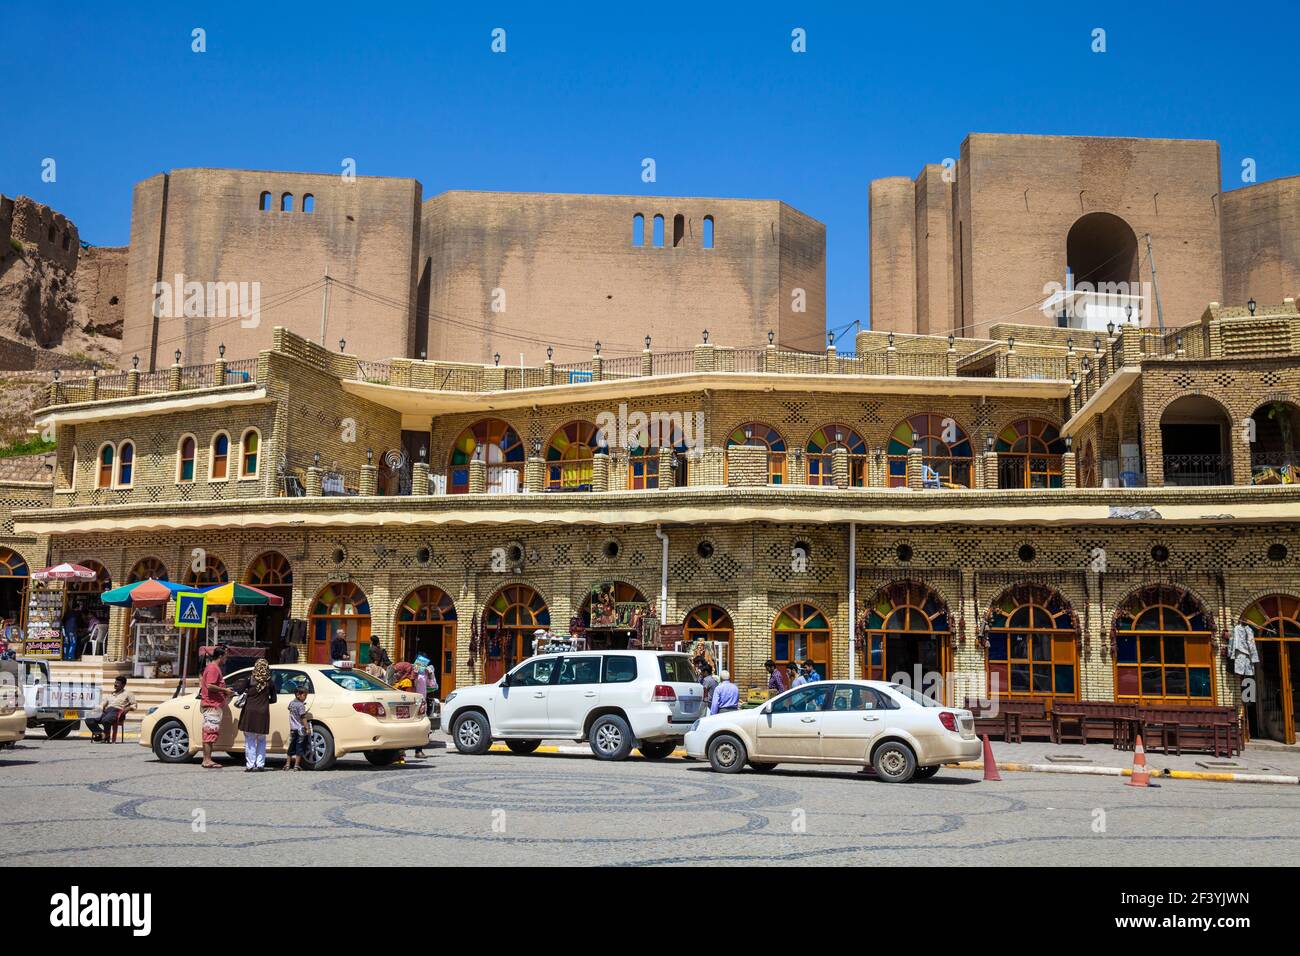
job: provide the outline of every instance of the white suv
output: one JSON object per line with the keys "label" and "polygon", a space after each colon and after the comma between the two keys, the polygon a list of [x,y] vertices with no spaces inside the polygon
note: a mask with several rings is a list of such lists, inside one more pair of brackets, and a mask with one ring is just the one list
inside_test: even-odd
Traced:
{"label": "white suv", "polygon": [[598,759],[623,760],[635,746],[645,758],[658,760],[670,755],[703,710],[703,689],[686,654],[642,650],[638,651],[598,651],[545,654],[530,658],[507,674],[499,683],[478,685],[452,692],[443,705],[443,723],[461,754],[483,754],[494,740],[504,740],[511,752],[524,754],[534,752],[544,738],[587,740]]}

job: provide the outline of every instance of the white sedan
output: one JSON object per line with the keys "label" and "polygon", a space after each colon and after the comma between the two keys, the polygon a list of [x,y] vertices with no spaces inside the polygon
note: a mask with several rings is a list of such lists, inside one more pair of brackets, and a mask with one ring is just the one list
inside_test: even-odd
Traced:
{"label": "white sedan", "polygon": [[747,764],[757,771],[769,771],[779,763],[832,764],[872,766],[881,781],[901,782],[932,777],[941,765],[975,759],[981,755],[981,743],[975,734],[973,715],[967,710],[945,707],[904,685],[867,680],[822,681],[804,685],[779,695],[757,708],[714,714],[696,721],[684,739],[689,756],[708,760],[715,771],[734,774]]}

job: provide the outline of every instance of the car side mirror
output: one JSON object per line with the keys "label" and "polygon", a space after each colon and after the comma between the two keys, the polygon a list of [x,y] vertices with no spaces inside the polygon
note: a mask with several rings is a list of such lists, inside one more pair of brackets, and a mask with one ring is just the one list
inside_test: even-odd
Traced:
{"label": "car side mirror", "polygon": [[770,703],[764,704],[760,712],[763,715],[770,715],[772,712],[772,708]]}

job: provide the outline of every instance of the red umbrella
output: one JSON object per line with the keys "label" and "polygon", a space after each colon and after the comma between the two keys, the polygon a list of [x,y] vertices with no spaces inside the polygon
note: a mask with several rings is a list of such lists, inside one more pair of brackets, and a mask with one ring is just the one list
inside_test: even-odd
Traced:
{"label": "red umbrella", "polygon": [[98,576],[95,571],[83,566],[65,562],[36,572],[32,575],[35,580],[93,580]]}

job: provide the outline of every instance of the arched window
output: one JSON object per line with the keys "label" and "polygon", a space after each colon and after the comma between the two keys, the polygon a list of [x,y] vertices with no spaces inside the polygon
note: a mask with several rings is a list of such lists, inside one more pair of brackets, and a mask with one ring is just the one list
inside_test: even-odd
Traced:
{"label": "arched window", "polygon": [[204,553],[203,569],[196,571],[192,563],[187,565],[183,582],[186,586],[196,588],[204,588],[229,582],[229,576],[225,565],[219,558],[210,553]]}
{"label": "arched window", "polygon": [[240,473],[240,478],[255,478],[258,473],[260,434],[257,429],[248,429],[243,435],[241,442]]}
{"label": "arched window", "polygon": [[150,579],[161,581],[170,581],[168,569],[158,558],[151,556],[138,560],[128,574],[127,583],[134,583]]}
{"label": "arched window", "polygon": [[800,664],[805,660],[811,659],[815,670],[823,678],[829,678],[831,674],[830,642],[831,632],[827,617],[820,609],[809,603],[800,602],[787,606],[778,613],[773,626],[772,660],[779,666],[784,668],[792,662]]}
{"label": "arched window", "polygon": [[549,610],[541,595],[529,586],[520,584],[504,587],[488,600],[483,613],[485,644],[485,679],[490,682],[498,679],[505,671],[531,654],[533,631],[550,627]]}
{"label": "arched window", "polygon": [[294,198],[292,193],[287,192],[282,194],[280,202],[280,211],[290,212],[293,211],[294,205]]}
{"label": "arched window", "polygon": [[644,246],[645,240],[645,218],[643,214],[638,213],[633,215],[632,224],[632,244],[635,248]]}
{"label": "arched window", "polygon": [[107,443],[100,448],[97,456],[98,464],[96,483],[96,488],[103,489],[111,488],[113,483],[115,448],[112,443]]}
{"label": "arched window", "polygon": [[714,248],[714,235],[715,223],[713,215],[706,215],[703,221],[703,231],[702,244],[703,248],[708,249]]}
{"label": "arched window", "polygon": [[991,699],[1010,698],[1029,698],[1073,700],[1077,698],[1076,653],[1078,629],[1072,610],[1058,591],[1037,585],[1011,587],[992,603],[987,616],[987,649],[988,694]]}
{"label": "arched window", "polygon": [[264,589],[282,587],[291,587],[293,580],[292,568],[288,559],[279,551],[270,551],[260,555],[251,562],[245,574],[245,583]]}
{"label": "arched window", "polygon": [[893,582],[877,591],[865,606],[861,625],[864,629],[864,668],[867,679],[894,680],[900,676],[916,690],[933,696],[948,671],[951,637],[948,607],[935,591],[918,581],[903,580]]}
{"label": "arched window", "polygon": [[1240,621],[1250,626],[1255,633],[1260,661],[1255,666],[1256,693],[1252,702],[1245,703],[1251,736],[1292,744],[1296,742],[1296,712],[1300,703],[1300,599],[1286,594],[1274,594],[1260,598],[1244,610]]}
{"label": "arched window", "polygon": [[302,202],[302,212],[310,214],[314,212],[315,204],[315,196],[309,193],[303,195]]}
{"label": "arched window", "polygon": [[675,214],[673,222],[673,247],[678,247],[683,243],[685,236],[685,218],[683,214]]}
{"label": "arched window", "polygon": [[1250,450],[1252,484],[1280,484],[1300,482],[1300,448],[1300,407],[1292,403],[1281,401],[1271,401],[1255,409],[1249,419],[1255,423],[1255,434]]}
{"label": "arched window", "polygon": [[1153,585],[1134,592],[1118,608],[1114,622],[1116,699],[1141,703],[1171,702],[1189,704],[1209,704],[1213,703],[1212,652],[1213,619],[1199,600],[1186,590],[1168,585]]}
{"label": "arched window", "polygon": [[998,454],[998,470],[999,488],[1007,489],[1028,488],[1060,488],[1062,484],[1061,470],[1065,444],[1056,427],[1046,420],[1033,418],[1016,420],[1004,427],[996,437],[995,450]]}
{"label": "arched window", "polygon": [[432,585],[425,585],[410,592],[400,604],[397,620],[397,654],[402,659],[413,662],[422,655],[433,664],[439,676],[439,696],[444,698],[455,686],[455,646],[457,627],[457,613],[452,598],[441,589]]}
{"label": "arched window", "polygon": [[[71,580],[66,583],[66,591],[71,595],[78,595],[86,597],[95,597],[112,588],[111,576],[105,566],[95,559],[85,559],[75,562],[95,572],[95,578],[91,580]],[[91,605],[93,614],[95,608],[103,606],[96,600]],[[102,608],[106,614],[108,608]]]}
{"label": "arched window", "polygon": [[730,650],[734,634],[734,624],[728,613],[718,605],[706,604],[693,609],[684,619],[683,636],[687,652],[694,659],[700,642],[704,642],[714,665],[714,673],[725,668],[730,668]]}
{"label": "arched window", "polygon": [[462,431],[453,444],[449,459],[449,471],[448,494],[463,494],[469,491],[469,462],[477,457],[485,462],[488,493],[497,493],[522,490],[523,474],[526,455],[524,446],[516,430],[503,419],[492,418],[480,420]]}
{"label": "arched window", "polygon": [[653,219],[653,245],[656,247],[663,247],[665,236],[665,221],[663,215],[657,213]]}
{"label": "arched window", "polygon": [[593,586],[579,606],[578,613],[590,649],[624,648],[629,646],[628,639],[635,635],[637,623],[651,607],[644,595],[634,586],[624,581],[604,581]]}
{"label": "arched window", "polygon": [[[1095,287],[1102,283],[1125,283],[1136,285],[1138,278],[1138,241],[1134,231],[1125,220],[1110,213],[1096,212],[1083,215],[1071,227],[1067,235],[1067,268],[1073,276],[1074,284],[1089,283]],[[1089,308],[1090,316],[1096,318],[1096,310]]]}
{"label": "arched window", "polygon": [[933,487],[972,487],[972,445],[965,431],[950,417],[935,413],[921,413],[909,417],[898,424],[891,434],[888,449],[889,487],[907,487],[907,452],[913,445],[913,435],[922,452],[922,462],[925,468],[923,484]]}
{"label": "arched window", "polygon": [[21,626],[25,623],[28,599],[28,590],[30,578],[30,569],[24,558],[16,552],[8,548],[0,547],[0,616]]}
{"label": "arched window", "polygon": [[272,194],[268,191],[264,191],[260,194],[259,201],[259,211],[272,211]]}
{"label": "arched window", "polygon": [[[687,485],[687,446],[681,429],[676,422],[670,419],[666,421],[656,421],[650,433],[628,437],[630,441],[645,442],[629,448],[628,467],[628,489],[654,489],[662,487],[683,486]],[[660,475],[660,448],[671,448],[673,452],[674,473],[668,476]],[[668,435],[656,434],[666,428]]]}
{"label": "arched window", "polygon": [[834,484],[833,473],[833,450],[842,447],[848,451],[849,487],[863,487],[866,483],[867,446],[863,438],[851,428],[839,423],[831,423],[819,428],[809,437],[806,448],[807,484],[830,487]]}
{"label": "arched window", "polygon": [[133,483],[134,465],[134,446],[132,441],[126,441],[121,444],[118,454],[118,469],[117,486],[127,488],[131,487]]}
{"label": "arched window", "polygon": [[593,423],[585,421],[574,421],[563,426],[552,435],[547,448],[547,485],[550,490],[555,488],[591,490],[593,462],[596,450],[605,451],[605,446],[599,444],[598,430]]}
{"label": "arched window", "polygon": [[739,445],[765,447],[768,451],[768,484],[785,484],[786,466],[786,448],[784,439],[776,429],[762,422],[747,422],[731,432],[727,440],[727,447]]}
{"label": "arched window", "polygon": [[228,476],[229,436],[224,432],[219,432],[212,438],[209,474],[209,480],[225,480]]}
{"label": "arched window", "polygon": [[336,631],[342,630],[349,650],[350,659],[355,662],[359,661],[360,647],[369,641],[371,621],[368,599],[364,591],[352,581],[327,584],[317,595],[312,603],[309,618],[309,630],[311,637],[310,659],[314,663],[327,663],[331,661],[330,647]]}
{"label": "arched window", "polygon": [[195,477],[196,441],[193,435],[185,435],[179,443],[178,448],[177,483],[188,483],[193,481]]}

